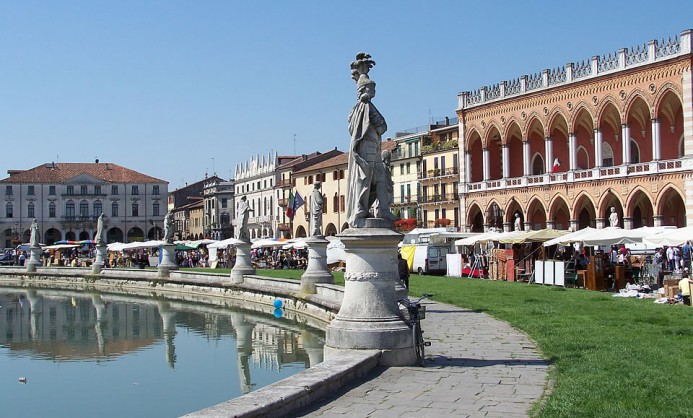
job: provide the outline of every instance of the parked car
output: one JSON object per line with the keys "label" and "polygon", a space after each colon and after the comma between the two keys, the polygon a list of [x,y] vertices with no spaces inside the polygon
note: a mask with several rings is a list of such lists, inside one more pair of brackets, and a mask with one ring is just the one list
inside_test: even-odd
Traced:
{"label": "parked car", "polygon": [[14,256],[10,253],[5,253],[0,256],[0,265],[10,266],[14,265],[15,261]]}

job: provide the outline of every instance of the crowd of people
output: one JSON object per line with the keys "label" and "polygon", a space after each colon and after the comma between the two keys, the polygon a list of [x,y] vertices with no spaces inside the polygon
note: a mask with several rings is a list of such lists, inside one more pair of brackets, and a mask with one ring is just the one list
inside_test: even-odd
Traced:
{"label": "crowd of people", "polygon": [[306,269],[308,260],[307,250],[294,248],[286,250],[271,248],[259,248],[251,250],[251,261],[256,267],[274,269]]}

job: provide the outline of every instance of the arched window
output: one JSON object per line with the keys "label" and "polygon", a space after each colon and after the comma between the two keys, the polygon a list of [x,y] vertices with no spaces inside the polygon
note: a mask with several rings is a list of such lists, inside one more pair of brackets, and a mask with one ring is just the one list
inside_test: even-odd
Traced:
{"label": "arched window", "polygon": [[632,140],[630,142],[630,148],[631,146],[630,153],[630,163],[635,164],[640,163],[640,150],[638,145],[636,141]]}
{"label": "arched window", "polygon": [[89,205],[87,201],[86,200],[82,200],[80,203],[80,211],[79,213],[81,218],[87,218],[89,214]]}
{"label": "arched window", "polygon": [[94,202],[93,208],[93,212],[94,216],[99,216],[102,214],[103,210],[102,203],[98,200]]}
{"label": "arched window", "polygon": [[75,206],[74,201],[70,200],[69,199],[66,203],[66,214],[65,214],[67,219],[74,219],[75,215]]}
{"label": "arched window", "polygon": [[610,145],[606,142],[602,142],[602,166],[605,167],[610,167],[614,165],[614,157],[613,150]]}
{"label": "arched window", "polygon": [[33,202],[29,202],[27,206],[27,214],[28,218],[34,218],[35,216],[35,207]]}
{"label": "arched window", "polygon": [[138,202],[134,201],[136,202],[132,202],[132,214],[131,216],[135,217],[139,216],[139,207]]}
{"label": "arched window", "polygon": [[339,208],[339,197],[336,191],[333,197],[333,210],[336,214],[338,212]]}
{"label": "arched window", "polygon": [[535,175],[539,175],[544,174],[544,160],[543,158],[540,154],[536,153],[533,159],[532,166],[532,174]]}
{"label": "arched window", "polygon": [[112,217],[118,217],[118,204],[117,202],[113,202],[112,205]]}

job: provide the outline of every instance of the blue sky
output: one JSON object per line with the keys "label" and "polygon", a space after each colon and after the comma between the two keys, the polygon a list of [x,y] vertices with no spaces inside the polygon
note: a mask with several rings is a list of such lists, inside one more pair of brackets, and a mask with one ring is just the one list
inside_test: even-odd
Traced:
{"label": "blue sky", "polygon": [[203,178],[208,173],[230,178],[237,164],[259,153],[297,154],[348,148],[347,116],[355,100],[355,88],[348,66],[358,51],[370,52],[377,64],[370,72],[379,89],[374,101],[390,126],[386,136],[455,114],[458,93],[550,68],[670,36],[693,27],[693,2],[597,1],[566,2],[436,1],[140,1],[22,1],[0,1],[0,177],[5,178],[7,169],[27,169],[46,162],[91,162],[98,157],[168,181],[170,190]]}

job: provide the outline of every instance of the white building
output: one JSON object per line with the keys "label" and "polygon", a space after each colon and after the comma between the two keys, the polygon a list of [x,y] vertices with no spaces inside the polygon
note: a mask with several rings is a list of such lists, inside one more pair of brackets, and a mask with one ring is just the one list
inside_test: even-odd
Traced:
{"label": "white building", "polygon": [[10,247],[20,242],[29,242],[32,219],[37,219],[39,227],[39,240],[46,245],[61,240],[79,240],[94,239],[99,214],[104,213],[106,218],[107,242],[129,242],[160,238],[166,211],[167,182],[112,163],[94,163],[50,163],[25,170],[7,170],[10,177],[0,180],[0,193],[3,193],[5,206],[0,212],[0,233],[5,247]]}

